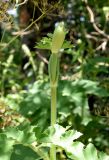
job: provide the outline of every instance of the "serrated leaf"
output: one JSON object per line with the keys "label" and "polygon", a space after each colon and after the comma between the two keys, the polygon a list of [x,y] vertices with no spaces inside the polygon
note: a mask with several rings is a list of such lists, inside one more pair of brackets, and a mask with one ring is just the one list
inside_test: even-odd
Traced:
{"label": "serrated leaf", "polygon": [[89,143],[86,147],[87,148],[84,148],[84,144],[83,144],[80,142],[73,142],[72,145],[68,146],[67,146],[64,148],[68,157],[74,160],[109,160],[109,156],[102,152],[98,152],[96,148],[95,148],[93,144]]}
{"label": "serrated leaf", "polygon": [[[40,40],[41,41],[37,43],[35,47],[35,48],[44,49],[51,50],[52,37],[53,35],[54,34],[51,33],[47,34],[47,37],[44,37]],[[70,41],[67,41],[65,40],[62,46],[62,49],[72,48],[73,47]]]}
{"label": "serrated leaf", "polygon": [[24,143],[29,144],[35,141],[36,140],[35,133],[33,133],[29,132],[29,130],[25,132],[25,130],[23,131],[21,131],[16,128],[8,128],[5,130],[5,134],[6,134],[8,138],[11,138],[16,141],[20,143]]}
{"label": "serrated leaf", "polygon": [[74,140],[78,138],[82,135],[81,133],[74,130],[72,130],[66,131],[66,128],[64,128],[61,126],[56,124],[56,125],[53,126],[55,127],[49,127],[44,133],[43,135],[42,133],[42,138],[40,140],[41,142],[48,143],[53,143],[53,144],[61,147],[65,149],[66,147],[71,146]]}
{"label": "serrated leaf", "polygon": [[46,49],[50,50],[51,48],[52,34],[50,33],[46,35],[48,36],[47,37],[43,37],[40,41],[40,42],[37,43],[35,47],[36,48],[42,49]]}
{"label": "serrated leaf", "polygon": [[40,140],[41,141],[51,143],[55,143],[53,142],[59,141],[59,140],[61,136],[65,131],[66,129],[61,126],[56,124],[56,125],[53,126],[55,127],[50,126],[47,130],[46,129],[43,135],[42,133],[42,136]]}
{"label": "serrated leaf", "polygon": [[62,46],[62,49],[66,49],[69,48],[69,49],[73,47],[73,46],[70,41],[65,40]]}
{"label": "serrated leaf", "polygon": [[52,142],[56,145],[58,145],[64,148],[67,146],[71,146],[73,141],[80,137],[82,134],[83,133],[78,132],[75,130],[71,130],[67,131],[61,135],[60,139],[58,141],[54,141]]}

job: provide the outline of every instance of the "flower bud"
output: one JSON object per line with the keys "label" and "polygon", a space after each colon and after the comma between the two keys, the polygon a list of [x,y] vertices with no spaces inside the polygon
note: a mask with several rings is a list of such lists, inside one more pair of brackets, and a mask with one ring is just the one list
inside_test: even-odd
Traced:
{"label": "flower bud", "polygon": [[66,32],[65,31],[64,22],[60,22],[56,27],[54,31],[52,40],[51,51],[53,53],[58,53],[61,48],[64,41]]}

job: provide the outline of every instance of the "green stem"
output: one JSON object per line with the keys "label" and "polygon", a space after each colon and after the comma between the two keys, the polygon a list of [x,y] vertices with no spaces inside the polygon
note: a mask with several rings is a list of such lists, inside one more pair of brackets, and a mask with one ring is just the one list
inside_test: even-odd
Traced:
{"label": "green stem", "polygon": [[[55,126],[53,125],[56,124],[56,116],[57,112],[56,110],[56,106],[57,96],[56,98],[57,94],[57,87],[55,86],[51,86],[51,126]],[[56,146],[53,144],[51,144],[50,153],[50,160],[56,160]]]}
{"label": "green stem", "polygon": [[57,87],[55,86],[51,86],[51,126],[55,126],[53,125],[56,124],[56,100],[57,102],[56,93]]}
{"label": "green stem", "polygon": [[51,144],[50,153],[50,160],[56,160],[56,146],[53,144]]}

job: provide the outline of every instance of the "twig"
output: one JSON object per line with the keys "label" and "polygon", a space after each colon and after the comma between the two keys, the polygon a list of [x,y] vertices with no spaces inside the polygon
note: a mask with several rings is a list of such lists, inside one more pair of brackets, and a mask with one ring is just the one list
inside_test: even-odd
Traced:
{"label": "twig", "polygon": [[97,50],[98,50],[102,49],[103,51],[107,48],[106,47],[108,41],[107,40],[105,41],[99,45],[96,49]]}
{"label": "twig", "polygon": [[44,57],[38,52],[36,52],[39,58],[46,64],[48,64],[48,60]]}
{"label": "twig", "polygon": [[19,30],[21,31],[13,32],[12,31],[12,35],[16,35],[14,36],[18,35],[23,36],[23,35],[27,35],[33,32],[34,32],[34,30],[24,31],[26,32]]}
{"label": "twig", "polygon": [[88,34],[84,35],[87,37],[85,38],[92,39],[97,42],[98,40],[95,36]]}
{"label": "twig", "polygon": [[28,0],[24,0],[22,3],[16,4],[16,7],[20,6],[26,3]]}
{"label": "twig", "polygon": [[82,0],[85,2],[86,8],[89,14],[90,20],[90,21],[92,24],[94,28],[99,34],[103,36],[109,40],[109,35],[108,35],[96,25],[95,20],[94,14],[92,10],[89,6],[87,0]]}

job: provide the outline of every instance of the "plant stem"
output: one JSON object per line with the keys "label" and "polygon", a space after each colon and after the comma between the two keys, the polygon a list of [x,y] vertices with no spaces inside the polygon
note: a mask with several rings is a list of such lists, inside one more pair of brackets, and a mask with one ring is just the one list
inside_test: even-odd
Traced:
{"label": "plant stem", "polygon": [[55,126],[53,125],[56,124],[56,113],[57,115],[56,110],[56,100],[57,102],[56,93],[57,87],[55,86],[51,86],[51,126]]}
{"label": "plant stem", "polygon": [[56,148],[54,144],[51,144],[50,153],[50,160],[56,160]]}
{"label": "plant stem", "polygon": [[[51,126],[55,126],[53,125],[56,124],[56,117],[57,111],[56,110],[56,106],[57,96],[56,98],[57,94],[57,88],[54,84],[54,86],[51,86]],[[51,144],[50,153],[50,160],[56,160],[56,146],[53,144]]]}
{"label": "plant stem", "polygon": [[[52,53],[50,57],[48,68],[50,78],[51,86],[51,125],[53,128],[56,123],[57,110],[56,106],[57,100],[57,87],[59,72],[59,53],[58,53],[60,50],[64,41],[65,37],[65,31],[64,24],[62,21],[61,24],[60,22],[56,28],[55,28],[52,39],[51,47],[51,51]],[[50,153],[50,160],[56,160],[56,146],[53,144],[51,144]]]}

